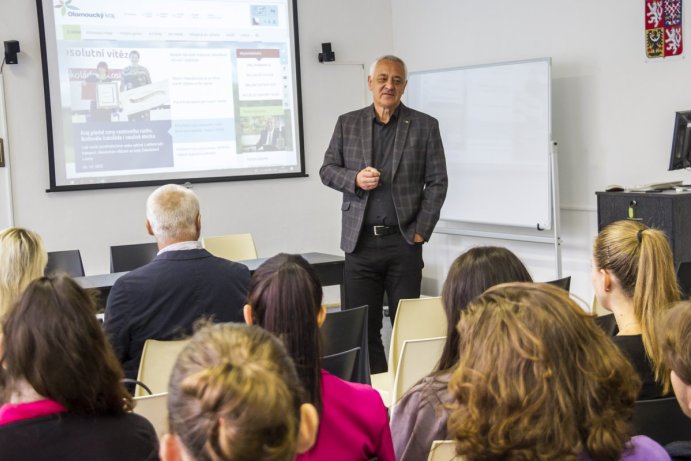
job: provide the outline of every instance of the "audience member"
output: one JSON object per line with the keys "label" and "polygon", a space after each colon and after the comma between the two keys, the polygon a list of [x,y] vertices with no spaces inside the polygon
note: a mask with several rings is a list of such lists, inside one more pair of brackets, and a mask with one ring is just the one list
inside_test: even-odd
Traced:
{"label": "audience member", "polygon": [[672,253],[666,235],[660,230],[652,229],[637,221],[625,220],[610,224],[601,231],[594,242],[592,279],[597,300],[601,306],[612,312],[619,332],[613,337],[614,341],[625,353],[633,364],[642,380],[643,384],[638,399],[658,398],[670,392],[669,371],[663,361],[656,337],[655,323],[659,315],[681,298],[675,273]]}
{"label": "audience member", "polygon": [[442,290],[442,299],[447,319],[447,338],[440,362],[435,371],[408,391],[397,404],[391,422],[391,430],[397,461],[414,461],[427,459],[433,440],[447,440],[447,422],[448,414],[446,406],[453,400],[448,390],[449,379],[458,362],[459,352],[459,335],[456,328],[462,311],[466,309],[468,303],[487,289],[501,283],[516,281],[532,282],[531,277],[522,262],[508,249],[490,246],[472,248],[456,258],[450,268]]}
{"label": "audience member", "polygon": [[322,304],[322,289],[315,271],[301,256],[280,254],[269,259],[256,270],[250,283],[248,303],[245,307],[245,318],[248,324],[258,324],[280,338],[295,363],[298,375],[307,392],[309,401],[316,406],[320,414],[319,432],[315,447],[296,459],[301,460],[356,460],[364,461],[376,456],[381,461],[392,461],[394,456],[386,409],[378,392],[368,386],[344,381],[320,369],[319,327],[325,319],[326,312]]}
{"label": "audience member", "polygon": [[158,442],[152,425],[142,417],[128,412],[132,407],[132,400],[121,383],[123,372],[96,318],[96,305],[93,299],[68,276],[43,277],[31,283],[6,318],[2,341],[3,356],[0,371],[0,385],[5,403],[0,409],[0,459],[17,461],[52,460],[157,460]]}
{"label": "audience member", "polygon": [[31,281],[43,276],[47,261],[47,255],[41,237],[35,232],[21,228],[11,227],[0,231],[0,317],[4,316]]}
{"label": "audience member", "polygon": [[[664,361],[670,372],[671,384],[682,411],[691,419],[691,301],[682,301],[675,305],[671,310],[667,311],[658,327],[658,336],[661,346]],[[674,461],[691,461],[691,440],[674,442],[665,447]]]}
{"label": "audience member", "polygon": [[305,452],[314,444],[318,427],[318,416],[314,406],[305,402],[305,395],[294,367],[285,349],[277,339],[263,329],[239,324],[207,325],[198,331],[177,359],[170,379],[168,404],[170,433],[161,438],[161,460],[166,461],[199,460],[254,461],[293,461],[297,453]]}
{"label": "audience member", "polygon": [[147,339],[168,340],[191,334],[194,322],[203,317],[211,318],[217,322],[243,322],[242,307],[245,301],[250,274],[247,266],[211,255],[199,242],[201,219],[198,200],[194,192],[182,186],[170,184],[156,189],[147,199],[146,226],[148,233],[156,238],[159,250],[158,255],[152,262],[121,277],[114,284],[106,304],[104,326],[117,356],[122,363],[127,378],[136,378],[144,343]]}
{"label": "audience member", "polygon": [[647,461],[670,460],[663,448],[645,436],[630,437],[630,421],[640,383],[632,366],[594,321],[575,304],[564,290],[546,284],[510,283],[491,288],[470,304],[459,321],[460,359],[448,386],[457,402],[449,418],[449,433],[456,442],[457,453],[466,456],[468,461],[495,459],[598,461]]}

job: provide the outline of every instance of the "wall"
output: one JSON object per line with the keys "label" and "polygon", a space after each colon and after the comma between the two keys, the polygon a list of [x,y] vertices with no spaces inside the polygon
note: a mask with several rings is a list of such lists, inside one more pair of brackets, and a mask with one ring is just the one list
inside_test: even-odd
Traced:
{"label": "wall", "polygon": [[[691,183],[690,172],[667,172],[675,111],[691,109],[689,79],[691,64],[686,57],[649,60],[644,55],[644,3],[627,0],[584,0],[576,2],[569,0],[495,0],[488,2],[461,0],[392,0],[394,51],[405,57],[412,71],[552,56],[552,137],[559,142],[559,178],[561,201],[564,275],[572,275],[572,291],[592,301],[590,282],[590,247],[597,230],[595,191],[614,183],[628,185],[679,179]],[[433,291],[451,262],[463,249],[476,244],[508,245],[526,261],[535,280],[553,279],[553,249],[541,245],[484,240],[436,234],[428,246],[426,255],[428,291]],[[684,24],[688,26],[690,11],[686,4]],[[690,44],[686,27],[686,47]]]}
{"label": "wall", "polygon": [[[202,202],[204,235],[251,231],[261,257],[281,251],[309,251],[338,252],[340,225],[339,194],[324,188],[318,178],[318,168],[338,114],[369,102],[362,67],[379,55],[392,50],[406,59],[412,71],[549,56],[553,58],[553,136],[559,143],[564,273],[574,276],[573,291],[590,300],[590,245],[596,232],[595,193],[611,183],[633,184],[675,179],[691,182],[688,172],[666,172],[675,110],[691,110],[691,92],[687,88],[691,67],[688,59],[646,60],[643,47],[644,4],[627,0],[596,1],[544,0],[473,2],[466,0],[299,0],[306,161],[309,178],[195,185]],[[80,248],[88,274],[108,271],[108,245],[147,241],[143,226],[144,201],[151,188],[46,194],[48,183],[44,103],[35,4],[29,0],[1,0],[0,5],[0,40],[17,39],[21,44],[20,65],[5,67],[4,77],[11,158],[15,223],[41,232],[50,250]],[[478,244],[505,244],[521,255],[538,281],[553,278],[553,254],[550,248],[532,244],[492,241],[437,234],[426,247],[425,291],[436,295],[452,260],[466,247]],[[331,42],[337,58],[335,65],[316,62],[321,42]],[[0,173],[0,212],[7,198]]]}
{"label": "wall", "polygon": [[[356,0],[345,2],[334,0],[299,0],[299,17],[306,165],[309,178],[205,184],[194,185],[202,204],[203,235],[247,232],[253,233],[260,256],[270,256],[280,251],[294,252],[315,251],[339,253],[340,223],[340,195],[321,185],[318,172],[338,114],[365,105],[366,82],[362,64],[391,49],[391,4],[387,1]],[[78,192],[46,193],[49,183],[42,73],[35,2],[28,0],[1,0],[0,5],[0,41],[15,39],[20,42],[19,64],[4,68],[8,134],[11,150],[15,224],[36,230],[43,236],[49,250],[80,248],[86,271],[91,274],[107,272],[109,268],[108,249],[109,245],[149,241],[144,226],[144,202],[152,187]],[[322,42],[332,41],[339,66],[319,64],[317,58]],[[4,176],[0,175],[0,212],[7,201]],[[357,30],[368,30],[367,34],[353,33]],[[350,62],[356,65],[341,65]]]}

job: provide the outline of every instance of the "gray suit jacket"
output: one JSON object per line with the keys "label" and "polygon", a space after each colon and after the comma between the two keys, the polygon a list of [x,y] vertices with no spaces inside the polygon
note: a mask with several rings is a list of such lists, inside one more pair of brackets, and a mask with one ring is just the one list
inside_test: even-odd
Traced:
{"label": "gray suit jacket", "polygon": [[[413,244],[415,233],[419,233],[428,241],[437,222],[447,189],[447,175],[445,158],[437,120],[425,114],[406,107],[401,103],[393,153],[393,178],[381,178],[392,183],[393,200],[402,234],[409,243]],[[324,184],[343,193],[341,248],[348,254],[355,249],[362,226],[369,193],[356,186],[356,174],[364,168],[372,165],[372,128],[374,109],[372,105],[346,114],[339,117],[320,172],[321,179]]]}

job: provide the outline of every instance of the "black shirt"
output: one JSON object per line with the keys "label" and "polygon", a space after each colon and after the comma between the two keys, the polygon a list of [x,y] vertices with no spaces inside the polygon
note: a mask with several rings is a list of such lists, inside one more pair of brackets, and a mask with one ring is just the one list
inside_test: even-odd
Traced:
{"label": "black shirt", "polygon": [[659,398],[664,396],[661,386],[655,380],[653,367],[646,354],[641,335],[631,335],[627,336],[617,335],[612,338],[615,343],[629,359],[637,372],[642,382],[642,386],[637,400],[642,400]]}
{"label": "black shirt", "polygon": [[398,221],[392,195],[393,163],[393,154],[400,108],[400,104],[391,116],[389,122],[385,124],[378,120],[375,113],[373,114],[372,159],[372,166],[380,172],[379,185],[376,189],[370,190],[364,219],[364,223],[369,226],[377,225],[398,226]]}

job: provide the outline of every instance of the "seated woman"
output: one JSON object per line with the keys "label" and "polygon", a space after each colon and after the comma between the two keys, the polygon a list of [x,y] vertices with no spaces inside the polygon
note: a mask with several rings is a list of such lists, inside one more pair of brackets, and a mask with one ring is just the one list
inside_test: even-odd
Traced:
{"label": "seated woman", "polygon": [[681,297],[675,273],[672,253],[666,235],[662,231],[649,228],[637,221],[626,220],[613,223],[604,228],[595,239],[593,253],[593,270],[592,279],[596,298],[600,305],[612,312],[618,328],[614,341],[629,358],[638,372],[643,384],[638,399],[658,398],[670,392],[669,371],[663,362],[656,338],[655,323],[659,316]]}
{"label": "seated woman", "polygon": [[[691,301],[686,300],[678,303],[665,314],[657,328],[660,345],[665,363],[670,371],[671,384],[678,402],[685,415],[691,418]],[[691,460],[691,440],[671,442],[665,447],[674,461]]]}
{"label": "seated woman", "polygon": [[309,449],[314,443],[318,426],[317,411],[311,404],[304,403],[305,395],[292,362],[280,341],[261,328],[235,324],[208,324],[199,330],[178,357],[170,379],[168,404],[170,433],[163,436],[161,444],[161,460],[166,461],[199,460],[214,460],[293,461],[296,455]]}
{"label": "seated woman", "polygon": [[322,304],[322,289],[315,271],[301,256],[280,254],[269,259],[255,271],[249,285],[248,303],[245,307],[245,318],[247,323],[261,326],[282,340],[295,364],[300,379],[307,392],[309,401],[318,409],[320,416],[319,432],[315,446],[308,452],[299,456],[298,460],[322,460],[363,461],[376,457],[381,461],[394,461],[394,456],[386,409],[378,392],[368,386],[344,381],[320,369],[320,346],[319,326],[323,323],[326,313]]}
{"label": "seated woman", "polygon": [[133,406],[131,398],[121,383],[123,372],[95,316],[95,303],[89,295],[67,276],[39,278],[30,284],[5,319],[2,340],[2,366],[0,370],[0,386],[6,403],[0,407],[0,459],[25,460],[69,460],[73,459],[114,460],[157,460],[158,442],[152,425],[142,417],[128,412]]}
{"label": "seated woman", "polygon": [[448,421],[449,435],[456,441],[456,451],[469,461],[496,459],[597,461],[668,461],[669,457],[661,446],[645,436],[631,437],[630,422],[640,383],[631,364],[592,319],[573,302],[564,290],[545,284],[511,283],[491,288],[470,304],[459,321],[460,347],[459,363],[452,376],[449,388],[456,402]]}
{"label": "seated woman", "polygon": [[446,425],[448,413],[445,407],[452,399],[447,387],[450,376],[458,361],[459,351],[459,335],[456,328],[462,311],[466,309],[468,303],[488,288],[501,283],[516,281],[532,281],[528,271],[519,259],[509,249],[488,246],[472,248],[461,255],[452,263],[442,290],[442,299],[447,319],[447,338],[440,362],[435,371],[408,391],[396,405],[391,422],[391,429],[397,461],[414,461],[427,459],[433,441],[447,439]]}
{"label": "seated woman", "polygon": [[21,228],[11,227],[0,231],[0,317],[4,316],[30,282],[35,279],[43,276],[47,261],[47,255],[41,238],[37,233]]}

